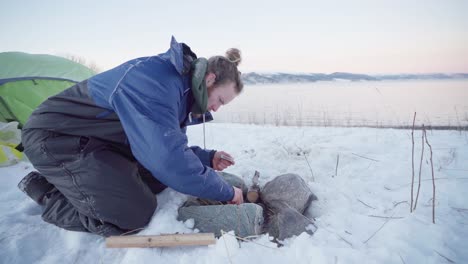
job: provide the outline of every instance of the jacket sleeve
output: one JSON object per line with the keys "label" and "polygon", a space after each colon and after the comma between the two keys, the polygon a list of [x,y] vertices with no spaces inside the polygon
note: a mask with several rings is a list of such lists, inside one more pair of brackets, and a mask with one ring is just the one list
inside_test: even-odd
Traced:
{"label": "jacket sleeve", "polygon": [[[203,153],[196,149],[193,150],[187,146],[188,141],[186,135],[180,129],[178,119],[178,107],[181,98],[179,86],[183,85],[181,77],[177,74],[173,68],[161,65],[155,69],[154,65],[148,67],[149,61],[135,65],[126,71],[109,96],[108,101],[119,117],[130,144],[132,152],[136,159],[156,177],[161,182],[179,192],[203,198],[221,201],[227,201],[232,200],[234,193],[233,188],[213,170],[202,163],[196,152]],[[200,157],[207,156],[204,152]]]}
{"label": "jacket sleeve", "polygon": [[213,167],[212,161],[215,153],[216,153],[216,150],[206,150],[201,148],[197,146],[191,146],[190,148],[195,154],[199,158],[203,165],[207,166],[211,168]]}

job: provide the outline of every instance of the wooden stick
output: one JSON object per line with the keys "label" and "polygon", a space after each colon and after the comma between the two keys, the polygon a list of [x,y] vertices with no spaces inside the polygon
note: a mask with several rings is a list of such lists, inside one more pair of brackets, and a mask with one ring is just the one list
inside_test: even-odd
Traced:
{"label": "wooden stick", "polygon": [[111,236],[106,239],[106,247],[111,248],[139,248],[162,247],[187,246],[193,246],[208,245],[215,244],[216,240],[213,233],[194,233],[192,234],[179,234],[157,235],[151,235],[141,236],[137,235],[129,236]]}
{"label": "wooden stick", "polygon": [[411,131],[412,141],[412,173],[411,190],[411,197],[410,214],[413,210],[413,200],[414,194],[413,196],[414,188],[414,128],[415,124],[416,112],[414,114],[412,132]]}
{"label": "wooden stick", "polygon": [[315,179],[314,176],[313,171],[307,158],[307,156],[305,152],[303,152],[303,154],[308,165],[311,173],[313,183],[314,181],[315,183]]}
{"label": "wooden stick", "polygon": [[433,190],[432,209],[432,220],[435,225],[435,193],[436,189],[435,184],[435,180],[433,164],[433,156],[432,147],[428,142],[426,130],[424,130],[425,139],[426,143],[429,147],[430,151],[430,157],[432,176]]}
{"label": "wooden stick", "polygon": [[392,219],[394,212],[391,217],[390,215],[389,219],[388,217],[386,220],[379,229],[374,232],[367,240],[363,242],[365,244],[377,234],[389,221],[390,220]]}
{"label": "wooden stick", "polygon": [[406,263],[402,257],[400,253],[399,255],[401,260],[403,264],[407,264]]}
{"label": "wooden stick", "polygon": [[365,203],[359,199],[357,199],[359,202],[368,207],[372,209],[376,209],[376,208],[369,205]]}
{"label": "wooden stick", "polygon": [[391,217],[383,216],[373,215],[369,215],[367,216],[376,218],[391,219],[402,219],[405,217]]}
{"label": "wooden stick", "polygon": [[353,153],[351,153],[351,154],[361,158],[366,159],[377,162],[379,162],[379,160],[374,159],[363,156]]}
{"label": "wooden stick", "polygon": [[339,161],[339,153],[337,156],[337,160],[335,172],[335,176],[337,176]]}
{"label": "wooden stick", "polygon": [[468,211],[468,209],[466,208],[462,208],[450,207],[453,209],[460,212],[461,211]]}
{"label": "wooden stick", "polygon": [[452,260],[438,252],[439,251],[434,250],[437,254],[445,259],[449,262],[452,263],[456,263],[456,262]]}
{"label": "wooden stick", "polygon": [[423,126],[422,137],[422,144],[421,155],[419,171],[419,176],[418,187],[415,201],[413,209],[413,211],[416,210],[418,200],[421,184],[421,179],[422,167],[424,152],[424,144],[425,132],[424,134],[425,128],[423,123],[422,128]]}

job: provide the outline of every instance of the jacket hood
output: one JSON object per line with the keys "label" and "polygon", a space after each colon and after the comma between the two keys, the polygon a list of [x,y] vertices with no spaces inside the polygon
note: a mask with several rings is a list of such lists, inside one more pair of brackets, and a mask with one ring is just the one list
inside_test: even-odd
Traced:
{"label": "jacket hood", "polygon": [[184,43],[178,43],[174,36],[172,36],[169,50],[165,53],[159,55],[161,57],[169,61],[175,68],[180,75],[188,74],[191,69],[191,65],[193,60],[197,59],[197,55],[193,52],[189,46]]}

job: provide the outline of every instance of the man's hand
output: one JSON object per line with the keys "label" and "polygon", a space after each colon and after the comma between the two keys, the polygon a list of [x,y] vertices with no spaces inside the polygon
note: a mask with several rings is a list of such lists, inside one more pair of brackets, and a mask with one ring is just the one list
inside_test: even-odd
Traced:
{"label": "man's hand", "polygon": [[214,155],[212,162],[214,170],[221,171],[225,169],[230,166],[235,164],[234,159],[231,155],[223,151],[217,151]]}
{"label": "man's hand", "polygon": [[236,204],[238,205],[243,203],[244,202],[243,198],[243,194],[242,190],[236,187],[233,187],[234,191],[234,198],[228,203],[232,204]]}

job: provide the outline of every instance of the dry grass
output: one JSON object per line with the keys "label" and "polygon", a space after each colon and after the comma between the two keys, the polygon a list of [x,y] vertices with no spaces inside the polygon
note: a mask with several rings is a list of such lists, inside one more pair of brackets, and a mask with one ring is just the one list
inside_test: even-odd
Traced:
{"label": "dry grass", "polygon": [[[250,112],[246,114],[234,113],[227,117],[223,122],[238,123],[245,123],[259,125],[289,126],[306,127],[358,127],[379,128],[388,129],[386,128],[401,129],[413,129],[413,125],[411,121],[405,122],[396,122],[389,120],[378,120],[378,114],[375,119],[370,119],[353,117],[353,112],[343,113],[343,118],[332,117],[329,112],[325,110],[314,115],[306,116],[303,111],[303,105],[298,104],[296,109],[288,108],[282,112],[278,106],[271,112]],[[464,132],[468,132],[468,113],[464,113],[463,119],[461,118],[456,107],[454,120],[450,121],[450,119],[444,124],[435,124],[426,116],[423,120],[425,129],[430,130],[453,130],[460,131],[460,134]],[[423,130],[423,125],[415,125],[413,130]]]}

